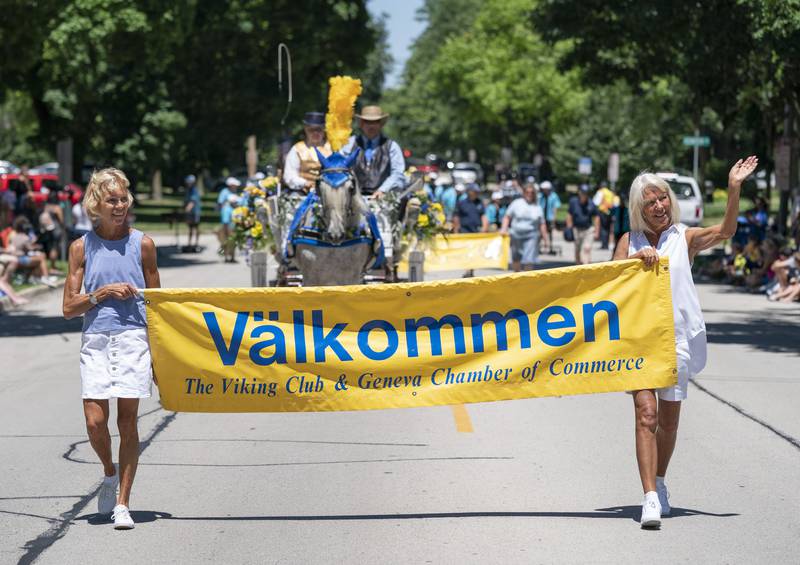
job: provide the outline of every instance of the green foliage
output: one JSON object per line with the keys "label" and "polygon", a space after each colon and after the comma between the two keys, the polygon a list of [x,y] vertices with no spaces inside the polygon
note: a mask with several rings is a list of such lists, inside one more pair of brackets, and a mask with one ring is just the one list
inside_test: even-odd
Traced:
{"label": "green foliage", "polygon": [[50,160],[49,153],[33,145],[30,140],[36,137],[38,133],[38,124],[30,96],[21,91],[8,91],[5,100],[0,106],[0,159],[7,160],[20,165],[36,165]]}
{"label": "green foliage", "polygon": [[491,0],[481,3],[451,0],[428,0],[422,15],[428,18],[429,26],[416,43],[405,73],[403,87],[387,97],[396,118],[395,130],[407,145],[420,151],[460,149],[462,154],[475,147],[484,162],[496,158],[503,146],[513,147],[521,160],[527,160],[547,142],[554,132],[570,124],[583,99],[577,71],[559,72],[556,66],[565,46],[559,45],[553,50],[541,40],[528,23],[529,15],[535,5],[535,0]]}
{"label": "green foliage", "polygon": [[392,116],[387,127],[387,132],[400,140],[405,148],[411,149],[413,153],[422,155],[430,151],[444,152],[465,143],[469,138],[460,114],[449,102],[448,98],[440,96],[437,85],[430,72],[430,66],[437,56],[443,44],[450,38],[463,32],[471,26],[481,5],[480,0],[426,0],[418,15],[419,19],[427,22],[427,26],[413,44],[410,56],[404,69],[402,84],[399,88],[385,92],[382,103]]}
{"label": "green foliage", "polygon": [[[39,126],[29,134],[39,147],[52,148],[57,138],[73,137],[76,165],[85,160],[96,163],[112,163],[127,168],[133,177],[148,174],[157,167],[176,177],[187,170],[205,168],[217,170],[243,163],[245,136],[256,133],[262,144],[273,145],[280,133],[280,121],[285,109],[285,96],[277,88],[277,45],[284,41],[293,52],[294,104],[287,123],[293,128],[305,111],[325,108],[328,77],[335,74],[356,74],[363,70],[382,28],[370,20],[365,0],[327,0],[323,2],[279,0],[229,0],[222,2],[198,2],[194,0],[72,0],[68,2],[40,0],[34,10],[25,2],[11,0],[4,7],[0,28],[0,94],[12,89],[28,94]],[[376,81],[387,64],[385,60],[372,71]]]}
{"label": "green foliage", "polygon": [[661,77],[671,77],[686,86],[685,103],[680,115],[692,117],[692,124],[713,135],[709,173],[716,176],[717,162],[729,162],[744,152],[758,152],[763,158],[772,153],[776,130],[780,129],[785,105],[800,111],[800,0],[714,0],[692,3],[658,0],[619,0],[615,2],[596,0],[540,0],[532,21],[550,42],[573,41],[573,48],[564,59],[565,68],[579,68],[588,82],[604,85],[622,78],[633,88]]}
{"label": "green foliage", "polygon": [[[678,118],[686,91],[680,85],[661,80],[656,82],[642,85],[638,95],[624,82],[618,81],[611,85],[596,87],[590,91],[587,103],[582,109],[575,124],[555,134],[552,146],[553,167],[557,174],[566,182],[579,182],[587,180],[599,182],[606,178],[606,166],[610,153],[620,153],[620,186],[626,186],[644,168],[655,170],[674,169],[676,164],[672,156],[679,154],[681,150],[681,135],[691,124],[687,118]],[[589,180],[577,173],[578,157],[591,156],[593,163],[593,172]]]}

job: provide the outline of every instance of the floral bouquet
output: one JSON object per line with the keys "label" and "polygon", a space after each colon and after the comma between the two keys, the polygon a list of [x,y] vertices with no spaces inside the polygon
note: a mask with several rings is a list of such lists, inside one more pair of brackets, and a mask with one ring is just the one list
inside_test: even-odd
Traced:
{"label": "floral bouquet", "polygon": [[232,219],[234,228],[229,240],[248,257],[250,252],[262,250],[275,242],[269,224],[269,210],[267,198],[277,192],[278,178],[273,176],[264,178],[256,185],[250,185],[246,186],[240,199],[239,204],[233,211]]}
{"label": "floral bouquet", "polygon": [[403,229],[403,235],[411,250],[422,250],[433,246],[436,236],[448,233],[444,211],[441,204],[432,200],[425,190],[421,190],[414,193],[408,202]]}

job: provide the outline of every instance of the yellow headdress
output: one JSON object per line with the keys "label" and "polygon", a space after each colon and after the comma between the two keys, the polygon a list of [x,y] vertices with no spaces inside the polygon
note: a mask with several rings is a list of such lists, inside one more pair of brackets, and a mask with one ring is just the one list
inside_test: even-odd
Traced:
{"label": "yellow headdress", "polygon": [[351,135],[355,101],[362,91],[361,81],[347,76],[336,76],[329,79],[329,91],[328,112],[326,116],[326,131],[327,137],[333,151],[338,151],[348,140]]}

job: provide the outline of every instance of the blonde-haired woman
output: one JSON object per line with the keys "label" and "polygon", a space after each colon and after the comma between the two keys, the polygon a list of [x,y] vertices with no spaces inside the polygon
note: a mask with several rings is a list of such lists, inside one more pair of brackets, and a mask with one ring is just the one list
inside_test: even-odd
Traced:
{"label": "blonde-haired woman", "polygon": [[637,257],[651,267],[663,256],[669,257],[671,288],[674,316],[678,377],[677,385],[657,390],[633,391],[635,413],[636,453],[640,476],[645,496],[642,509],[641,527],[660,527],[662,515],[668,515],[671,510],[664,478],[676,443],[681,403],[687,396],[688,380],[704,368],[706,359],[705,325],[691,272],[691,264],[698,253],[731,238],[736,231],[741,184],[755,169],[758,162],[754,155],[736,163],[729,172],[727,205],[723,223],[705,228],[688,228],[679,222],[679,210],[677,200],[668,183],[656,175],[645,172],[634,179],[630,190],[629,207],[631,231],[623,235],[614,254],[614,261]]}
{"label": "blonde-haired woman", "polygon": [[[93,173],[83,203],[96,228],[71,244],[69,251],[69,270],[64,290],[63,312],[66,319],[84,316],[80,363],[84,412],[89,439],[104,468],[104,476],[98,495],[98,513],[111,514],[116,529],[130,529],[135,527],[128,508],[131,488],[138,464],[139,444],[137,423],[139,400],[150,396],[152,373],[144,306],[136,288],[156,288],[160,286],[155,245],[151,239],[128,225],[127,217],[132,201],[128,180],[122,171],[110,167]],[[118,470],[113,464],[111,442],[108,424],[110,398],[117,398],[117,422],[120,439]]]}

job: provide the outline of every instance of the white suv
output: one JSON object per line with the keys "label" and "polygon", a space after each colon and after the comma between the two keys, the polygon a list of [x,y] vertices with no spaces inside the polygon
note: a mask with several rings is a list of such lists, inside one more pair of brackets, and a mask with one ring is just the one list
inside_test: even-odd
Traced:
{"label": "white suv", "polygon": [[693,177],[679,175],[674,173],[660,172],[656,175],[667,181],[670,185],[677,198],[680,211],[680,221],[689,226],[699,226],[703,218],[703,198],[697,182]]}

